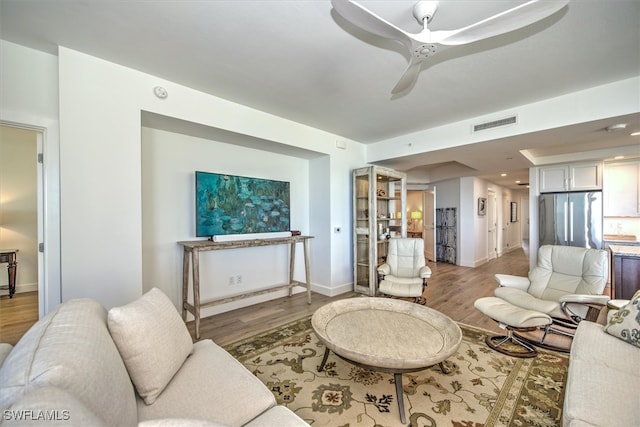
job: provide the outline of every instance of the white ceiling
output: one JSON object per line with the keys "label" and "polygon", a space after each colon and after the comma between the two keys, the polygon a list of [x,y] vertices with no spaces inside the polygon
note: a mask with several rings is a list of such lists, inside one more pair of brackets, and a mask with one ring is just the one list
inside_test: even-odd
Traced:
{"label": "white ceiling", "polygon": [[[640,75],[640,0],[572,0],[566,8],[542,21],[509,34],[443,51],[424,64],[417,82],[408,94],[391,98],[390,91],[407,67],[408,58],[399,44],[367,33],[348,23],[333,10],[329,0],[240,0],[130,1],[108,0],[0,0],[0,38],[54,54],[60,45],[152,74],[208,93],[364,143],[372,143]],[[380,162],[410,173],[414,180],[465,174],[478,175],[512,188],[516,175],[527,181],[526,168],[532,164],[520,151],[534,157],[616,147],[630,147],[637,152],[638,138],[628,137],[629,132],[607,133],[601,129],[624,119],[632,130],[640,131],[640,114],[558,129],[547,139],[537,134],[508,139],[511,152],[505,154],[503,145],[490,142]],[[460,28],[520,4],[523,0],[441,0],[439,9],[430,25],[431,30]],[[414,1],[364,1],[360,3],[406,31],[417,32],[421,29],[411,13]],[[516,155],[505,182],[497,174],[502,168],[496,160]]]}

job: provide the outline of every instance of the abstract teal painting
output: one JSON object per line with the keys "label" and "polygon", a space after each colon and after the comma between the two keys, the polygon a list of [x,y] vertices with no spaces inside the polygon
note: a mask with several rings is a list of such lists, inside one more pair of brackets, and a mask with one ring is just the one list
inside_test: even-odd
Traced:
{"label": "abstract teal painting", "polygon": [[196,235],[200,237],[222,235],[290,231],[290,182],[196,171],[195,176],[196,200]]}

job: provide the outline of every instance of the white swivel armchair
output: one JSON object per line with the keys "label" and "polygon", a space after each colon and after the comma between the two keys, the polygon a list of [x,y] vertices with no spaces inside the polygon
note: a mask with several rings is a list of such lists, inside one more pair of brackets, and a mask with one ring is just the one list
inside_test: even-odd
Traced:
{"label": "white swivel armchair", "polygon": [[424,244],[423,239],[417,238],[398,238],[389,240],[386,262],[379,266],[377,270],[380,279],[379,284],[379,291],[384,294],[391,296],[404,297],[413,297],[415,302],[425,305],[426,301],[422,295],[424,288],[427,284],[426,279],[431,278],[431,270],[426,264],[424,254]]}
{"label": "white swivel armchair", "polygon": [[[607,251],[575,247],[546,245],[539,248],[537,265],[528,273],[528,278],[502,274],[494,275],[499,286],[494,292],[494,297],[479,298],[474,304],[477,309],[498,322],[509,331],[509,335],[489,337],[486,342],[490,347],[507,354],[518,355],[503,349],[501,345],[510,341],[528,350],[520,357],[530,357],[536,353],[531,344],[562,351],[567,349],[557,348],[544,342],[549,332],[571,336],[581,319],[596,321],[600,311],[610,298],[602,294],[606,285],[608,276],[608,258]],[[544,332],[538,342],[526,341],[514,331],[532,329],[541,328]]]}

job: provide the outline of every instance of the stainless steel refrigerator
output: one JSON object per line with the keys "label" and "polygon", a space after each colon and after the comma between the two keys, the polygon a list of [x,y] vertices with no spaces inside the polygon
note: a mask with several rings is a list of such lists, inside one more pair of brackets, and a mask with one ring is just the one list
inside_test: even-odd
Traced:
{"label": "stainless steel refrigerator", "polygon": [[575,192],[543,194],[539,196],[539,234],[540,246],[545,244],[584,247],[588,248],[603,249],[603,230],[602,191],[591,191],[589,192]]}

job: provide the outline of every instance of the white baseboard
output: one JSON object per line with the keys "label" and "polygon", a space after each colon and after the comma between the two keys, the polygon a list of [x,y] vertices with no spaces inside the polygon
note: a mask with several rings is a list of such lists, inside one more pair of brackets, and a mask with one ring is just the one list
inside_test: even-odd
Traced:
{"label": "white baseboard", "polygon": [[[38,291],[38,283],[31,283],[27,284],[17,284],[16,287],[16,294],[21,293],[31,292]],[[8,295],[10,290],[6,289],[0,289],[0,295]],[[2,285],[3,287],[8,285]]]}
{"label": "white baseboard", "polygon": [[475,261],[473,268],[478,267],[488,262],[490,260],[486,257],[480,259]]}
{"label": "white baseboard", "polygon": [[312,285],[312,291],[316,292],[323,295],[331,297],[343,294],[349,292],[353,291],[353,283],[347,283],[337,286],[339,287],[329,287],[321,285]]}

